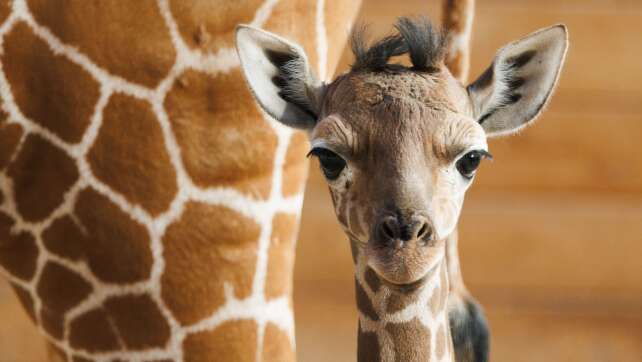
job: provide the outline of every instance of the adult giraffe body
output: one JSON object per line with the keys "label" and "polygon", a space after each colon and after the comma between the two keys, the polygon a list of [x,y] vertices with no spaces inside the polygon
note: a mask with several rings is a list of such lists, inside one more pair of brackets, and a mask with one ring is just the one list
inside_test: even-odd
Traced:
{"label": "adult giraffe body", "polygon": [[50,343],[52,360],[79,361],[285,361],[294,359],[294,327],[291,306],[291,278],[295,238],[306,170],[304,136],[264,117],[255,105],[242,79],[232,41],[235,24],[245,22],[281,33],[303,44],[317,72],[331,75],[360,1],[255,0],[239,1],[104,1],[4,0],[0,2],[0,92],[2,115],[0,122],[0,265],[24,306]]}

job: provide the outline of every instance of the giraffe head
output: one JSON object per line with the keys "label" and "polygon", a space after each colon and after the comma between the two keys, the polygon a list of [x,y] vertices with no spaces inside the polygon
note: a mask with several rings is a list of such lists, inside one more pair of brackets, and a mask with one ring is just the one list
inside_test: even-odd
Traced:
{"label": "giraffe head", "polygon": [[[563,24],[543,29],[500,49],[490,67],[472,84],[465,86],[456,81],[444,64],[444,42],[440,33],[434,30],[428,21],[402,18],[396,24],[397,33],[369,45],[363,41],[363,31],[353,34],[352,47],[356,59],[350,70],[329,83],[318,82],[311,70],[304,52],[299,46],[277,36],[252,27],[240,26],[237,31],[237,48],[245,76],[258,102],[269,115],[285,125],[309,131],[311,146],[310,155],[318,157],[330,190],[338,219],[351,241],[357,264],[371,267],[384,282],[394,285],[418,284],[444,256],[444,241],[456,226],[466,191],[471,185],[478,167],[483,159],[490,158],[486,138],[515,133],[533,121],[547,102],[557,81],[567,48],[567,32]],[[390,64],[390,58],[408,54],[412,66]]]}

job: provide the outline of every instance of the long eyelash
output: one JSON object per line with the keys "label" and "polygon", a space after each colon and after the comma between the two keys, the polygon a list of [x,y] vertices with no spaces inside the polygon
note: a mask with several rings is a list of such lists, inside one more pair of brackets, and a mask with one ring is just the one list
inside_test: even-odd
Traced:
{"label": "long eyelash", "polygon": [[491,153],[485,150],[479,150],[478,152],[482,154],[482,156],[483,156],[492,161],[493,159],[493,155],[489,154]]}
{"label": "long eyelash", "polygon": [[494,159],[492,154],[487,151],[483,150],[479,150],[478,152],[484,156],[486,158],[490,160],[492,160]]}
{"label": "long eyelash", "polygon": [[323,147],[314,147],[307,153],[306,157],[314,156],[318,157],[325,153],[328,154],[336,155],[336,153],[335,152],[330,150]]}
{"label": "long eyelash", "polygon": [[314,147],[306,154],[306,158],[308,158],[312,156],[318,156],[318,153],[323,152],[325,149],[321,147]]}

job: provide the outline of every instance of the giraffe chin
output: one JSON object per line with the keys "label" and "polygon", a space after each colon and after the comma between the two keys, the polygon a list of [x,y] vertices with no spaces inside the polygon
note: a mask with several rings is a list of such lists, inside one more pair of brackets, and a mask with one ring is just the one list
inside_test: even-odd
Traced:
{"label": "giraffe chin", "polygon": [[425,284],[429,276],[439,263],[433,260],[429,260],[419,263],[407,263],[402,261],[398,262],[392,262],[389,260],[386,262],[371,257],[367,262],[370,268],[374,270],[378,278],[386,286],[393,291],[402,292],[410,292],[420,288]]}
{"label": "giraffe chin", "polygon": [[425,244],[418,242],[411,242],[402,249],[397,249],[389,247],[378,247],[374,241],[368,242],[365,246],[365,261],[368,266],[373,269],[381,281],[392,288],[401,290],[417,288],[423,285],[427,276],[431,273],[443,258],[444,252],[443,247],[444,243],[443,239],[438,241],[432,241]]}
{"label": "giraffe chin", "polygon": [[406,283],[401,283],[401,284],[394,282],[388,280],[380,276],[379,279],[381,280],[382,284],[386,286],[390,290],[397,293],[404,294],[416,291],[425,285],[427,278],[428,274],[425,275],[418,279],[414,281]]}

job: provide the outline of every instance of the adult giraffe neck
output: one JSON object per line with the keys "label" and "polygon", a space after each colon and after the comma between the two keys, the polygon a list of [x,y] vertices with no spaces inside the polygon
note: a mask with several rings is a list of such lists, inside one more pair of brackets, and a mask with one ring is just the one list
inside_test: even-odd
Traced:
{"label": "adult giraffe neck", "polygon": [[448,38],[448,44],[446,60],[446,64],[449,69],[455,78],[464,83],[468,76],[470,64],[470,41],[475,8],[475,0],[442,0],[442,26]]}

